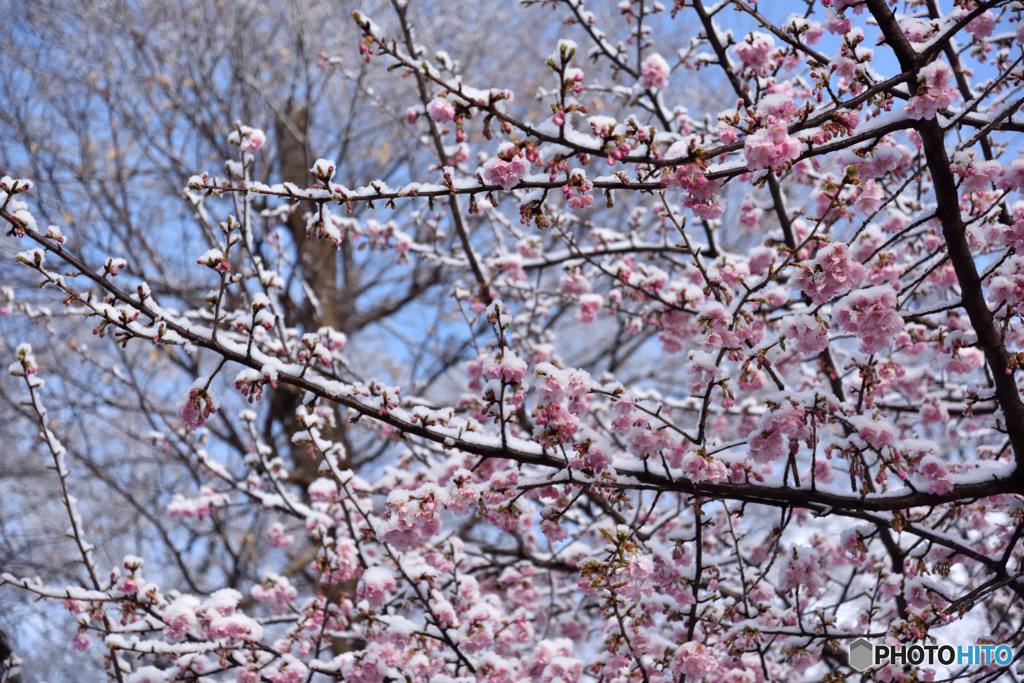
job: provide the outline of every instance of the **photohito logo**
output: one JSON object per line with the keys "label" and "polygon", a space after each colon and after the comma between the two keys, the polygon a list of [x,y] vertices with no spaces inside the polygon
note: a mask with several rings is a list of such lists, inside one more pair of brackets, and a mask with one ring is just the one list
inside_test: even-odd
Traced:
{"label": "photohito logo", "polygon": [[890,664],[919,666],[923,664],[930,665],[994,665],[1007,666],[1014,656],[1011,647],[1007,645],[920,645],[916,644],[891,646],[875,645],[862,637],[851,642],[849,649],[849,665],[858,671],[863,671],[872,666]]}

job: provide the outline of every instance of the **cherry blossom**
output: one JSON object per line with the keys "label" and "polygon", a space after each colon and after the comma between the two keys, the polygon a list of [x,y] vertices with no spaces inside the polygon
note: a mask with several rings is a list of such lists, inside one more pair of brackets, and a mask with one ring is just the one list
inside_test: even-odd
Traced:
{"label": "cherry blossom", "polygon": [[659,89],[663,88],[667,85],[670,72],[670,68],[668,64],[661,55],[654,53],[647,57],[641,66],[642,70],[642,75],[640,81],[641,87],[648,89],[654,88]]}
{"label": "cherry blossom", "polygon": [[499,155],[488,160],[483,167],[484,178],[489,183],[500,185],[505,190],[510,190],[529,172],[530,162],[523,158],[521,153],[515,153],[511,147],[506,147]]}
{"label": "cherry blossom", "polygon": [[917,94],[911,99],[906,108],[906,113],[910,118],[919,120],[923,119],[927,120],[934,119],[938,111],[948,108],[955,102],[959,100],[959,93],[952,83],[953,74],[950,68],[945,62],[936,61],[920,69],[918,73],[918,81],[919,85]]}
{"label": "cherry blossom", "polygon": [[441,123],[449,122],[454,118],[455,112],[454,108],[451,103],[444,99],[437,98],[431,101],[427,107],[428,113],[431,119],[436,122]]}
{"label": "cherry blossom", "polygon": [[806,260],[797,279],[797,284],[811,299],[814,304],[823,304],[854,288],[866,272],[863,266],[852,259],[848,247],[841,243],[831,243],[819,249],[814,259]]}
{"label": "cherry blossom", "polygon": [[775,168],[796,160],[802,152],[802,145],[797,139],[790,136],[784,124],[775,122],[747,137],[745,144],[747,168],[754,170],[765,168]]}
{"label": "cherry blossom", "polygon": [[834,308],[834,317],[840,328],[845,331],[855,333],[860,339],[859,351],[866,354],[876,353],[892,343],[903,324],[899,314],[895,311],[896,299],[895,292],[889,286],[877,286],[855,291],[838,302]]}
{"label": "cherry blossom", "polygon": [[[45,89],[3,81],[12,117],[0,147],[11,175],[0,176],[0,208],[11,271],[0,286],[10,443],[27,485],[6,487],[0,525],[14,544],[0,587],[34,627],[65,619],[42,658],[117,681],[572,683],[850,679],[843,651],[859,638],[890,645],[915,642],[1016,643],[1022,626],[1020,469],[1024,464],[1024,156],[1017,153],[1020,17],[1010,8],[975,4],[912,8],[859,0],[822,0],[789,15],[743,4],[621,2],[603,14],[582,2],[541,3],[513,16],[493,2],[473,14],[439,3],[398,2],[340,19],[314,4],[262,7],[257,21],[232,6],[144,29],[141,12],[104,16],[52,7],[8,34],[12,63],[47,73]],[[1024,670],[1014,661],[1005,667],[871,666],[866,680],[1012,680]],[[231,69],[204,63],[210,45],[230,45]],[[87,49],[80,24],[109,39],[110,50]],[[0,680],[22,666],[14,656],[0,663]],[[250,117],[217,130],[227,111]],[[528,35],[546,56],[521,48]]]}
{"label": "cherry blossom", "polygon": [[773,51],[775,47],[774,39],[770,35],[760,32],[753,32],[733,47],[734,54],[740,59],[744,66],[756,73],[761,74],[766,73],[770,66]]}
{"label": "cherry blossom", "polygon": [[805,356],[819,353],[828,346],[828,333],[818,321],[806,314],[798,314],[787,317],[783,324],[784,333],[787,339],[792,339],[795,343],[797,352]]}

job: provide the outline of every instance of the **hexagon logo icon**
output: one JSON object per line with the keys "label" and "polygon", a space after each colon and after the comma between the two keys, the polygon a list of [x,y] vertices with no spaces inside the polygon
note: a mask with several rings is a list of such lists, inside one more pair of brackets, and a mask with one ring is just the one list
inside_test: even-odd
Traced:
{"label": "hexagon logo icon", "polygon": [[863,638],[858,638],[851,643],[849,647],[849,662],[850,666],[858,671],[863,671],[874,664],[874,647],[869,641]]}

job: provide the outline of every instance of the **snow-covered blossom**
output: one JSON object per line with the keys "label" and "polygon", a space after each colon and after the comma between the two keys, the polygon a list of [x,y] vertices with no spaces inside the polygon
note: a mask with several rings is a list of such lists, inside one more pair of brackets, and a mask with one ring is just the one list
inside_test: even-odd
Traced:
{"label": "snow-covered blossom", "polygon": [[430,117],[433,121],[440,123],[450,122],[454,117],[455,111],[451,103],[444,99],[436,98],[429,103],[427,110]]}
{"label": "snow-covered blossom", "polygon": [[446,491],[433,485],[425,485],[414,492],[400,489],[391,492],[388,497],[383,521],[378,532],[379,538],[402,551],[420,545],[439,533],[441,529],[440,515],[446,496]]}
{"label": "snow-covered blossom", "polygon": [[368,568],[363,574],[357,593],[358,597],[367,601],[372,608],[380,608],[384,603],[388,595],[398,588],[393,574],[390,569],[380,566]]}
{"label": "snow-covered blossom", "polygon": [[[108,197],[90,165],[60,151],[74,136],[15,126],[7,137],[39,143],[24,150],[0,137],[15,166],[62,169],[41,198],[30,182],[0,178],[0,220],[16,274],[0,284],[1,352],[12,351],[6,427],[18,461],[52,479],[4,493],[31,514],[36,506],[63,521],[72,542],[25,545],[26,558],[70,552],[85,583],[71,586],[12,575],[18,566],[1,568],[0,584],[61,602],[71,622],[67,650],[120,668],[120,679],[298,683],[335,677],[352,683],[756,683],[816,679],[835,668],[834,650],[859,634],[881,643],[932,642],[943,624],[986,622],[982,642],[1011,642],[1022,618],[1012,585],[991,581],[994,560],[1010,575],[1021,512],[1018,394],[1024,369],[1024,154],[1015,153],[1018,9],[962,1],[934,20],[913,3],[893,10],[898,27],[862,0],[834,0],[753,33],[709,6],[616,0],[620,26],[574,0],[562,6],[584,46],[558,40],[544,73],[511,73],[535,101],[510,105],[501,81],[511,71],[527,68],[531,50],[466,53],[471,69],[436,48],[431,30],[459,12],[430,4],[437,17],[401,0],[381,26],[355,11],[354,48],[383,68],[350,69],[349,56],[323,54],[318,77],[341,76],[361,95],[349,113],[342,98],[323,97],[301,110],[281,101],[278,142],[240,124],[226,131],[230,159],[208,158],[217,136],[205,130],[189,139],[188,154],[219,170],[188,178],[184,207],[195,215],[185,240],[164,205],[179,195],[182,105],[203,122],[248,109],[232,99],[261,83],[279,96],[295,86],[277,71],[297,59],[260,44],[277,26],[273,6],[251,27],[257,45],[282,58],[265,60],[257,83],[228,88],[233,74],[213,68],[220,94],[117,109],[118,141],[130,133],[128,153],[85,155],[123,180]],[[8,104],[39,119],[60,99],[60,83]],[[47,43],[22,21],[8,36],[14,54],[46,55]],[[906,38],[921,62],[902,75],[894,58]],[[77,124],[95,140],[111,140],[93,111]],[[317,158],[340,130],[346,159]],[[885,682],[911,678],[899,665],[868,673]],[[289,8],[287,25],[332,31]],[[48,226],[35,220],[30,201],[71,227]],[[514,23],[541,42],[555,25]],[[191,37],[190,29],[146,36],[160,43]],[[138,76],[101,73],[90,89]],[[35,351],[14,339],[20,333],[49,340]],[[142,558],[112,553],[119,544],[140,545]],[[38,68],[59,81],[66,78],[40,58]]]}
{"label": "snow-covered blossom", "polygon": [[175,493],[166,508],[167,515],[184,518],[196,518],[201,520],[210,515],[213,509],[223,506],[228,502],[228,498],[211,487],[205,485],[200,487],[200,497],[193,499]]}
{"label": "snow-covered blossom", "polygon": [[837,35],[845,35],[850,33],[852,28],[852,22],[845,17],[840,16],[830,9],[827,9],[826,14],[825,28],[831,33]]}
{"label": "snow-covered blossom", "polygon": [[819,249],[815,258],[805,262],[795,283],[808,296],[814,304],[823,304],[855,287],[866,271],[865,267],[851,259],[848,247],[844,244],[833,242]]}
{"label": "snow-covered blossom", "polygon": [[790,439],[808,439],[809,433],[806,422],[807,414],[803,408],[792,400],[786,398],[762,414],[755,430],[751,431],[747,438],[751,459],[758,463],[769,463],[787,455],[790,450]]}
{"label": "snow-covered blossom", "polygon": [[269,603],[273,612],[279,614],[286,612],[290,602],[296,598],[297,592],[286,577],[273,573],[268,573],[263,582],[252,587],[251,594],[258,601]]}
{"label": "snow-covered blossom", "polygon": [[916,469],[920,479],[923,480],[923,488],[931,493],[944,494],[952,490],[954,486],[950,473],[945,463],[937,456],[933,454],[927,454],[917,464]]}
{"label": "snow-covered blossom", "polygon": [[[995,17],[991,11],[985,11],[975,17],[967,23],[965,30],[978,40],[982,40],[991,36],[996,28]],[[965,17],[968,13],[966,8],[961,7],[954,11],[951,16],[958,21]]]}
{"label": "snow-covered blossom", "polygon": [[485,377],[507,383],[517,383],[522,381],[527,372],[527,363],[508,350],[501,351],[495,350],[483,364],[482,372]]}
{"label": "snow-covered blossom", "polygon": [[855,211],[862,214],[871,214],[875,212],[880,208],[882,199],[884,198],[884,191],[881,185],[877,183],[873,180],[869,180],[860,190],[857,195],[854,205]]}
{"label": "snow-covered blossom", "polygon": [[879,449],[894,445],[894,427],[886,421],[874,419],[862,415],[850,418],[850,422],[856,430],[859,437],[872,448]]}
{"label": "snow-covered blossom", "polygon": [[687,389],[691,395],[701,394],[714,382],[724,377],[724,371],[718,367],[713,356],[706,352],[696,351],[691,356],[689,362],[685,365],[684,369],[688,379]]}
{"label": "snow-covered blossom", "polygon": [[810,45],[816,45],[819,41],[824,32],[823,26],[818,22],[809,20],[802,16],[795,14],[791,14],[786,20],[784,25],[788,31],[802,35],[804,42]]}
{"label": "snow-covered blossom", "polygon": [[718,670],[718,662],[714,657],[711,650],[699,642],[689,641],[681,645],[676,652],[673,662],[672,671],[676,676],[692,679],[700,679]]}
{"label": "snow-covered blossom", "polygon": [[124,679],[126,683],[164,683],[168,680],[164,671],[154,666],[144,666],[130,674]]}
{"label": "snow-covered blossom", "polygon": [[751,170],[780,167],[799,158],[803,148],[801,143],[797,138],[790,136],[784,123],[776,122],[770,124],[747,137],[745,147],[747,168]]}
{"label": "snow-covered blossom", "polygon": [[952,71],[946,63],[941,61],[935,61],[920,69],[918,73],[918,79],[919,87],[916,95],[910,99],[905,110],[909,117],[916,120],[927,120],[934,119],[937,112],[950,106],[959,99],[959,93],[952,81],[953,76]]}
{"label": "snow-covered blossom", "polygon": [[567,183],[562,187],[562,191],[570,208],[577,209],[587,208],[593,205],[594,201],[593,195],[590,192],[592,185],[587,179],[584,169],[573,169],[570,174]]}
{"label": "snow-covered blossom", "polygon": [[486,182],[499,185],[506,191],[516,186],[529,171],[530,163],[521,152],[516,153],[510,148],[503,148],[499,155],[488,160],[483,167],[483,175]]}
{"label": "snow-covered blossom", "polygon": [[667,85],[670,72],[670,68],[666,60],[660,54],[654,53],[646,58],[641,65],[641,76],[640,83],[642,88],[649,89],[653,88],[662,89]]}
{"label": "snow-covered blossom", "polygon": [[728,471],[725,464],[720,461],[690,452],[683,456],[682,469],[686,477],[694,483],[708,481],[715,483],[722,481],[727,477]]}
{"label": "snow-covered blossom", "polygon": [[788,341],[792,340],[798,353],[805,356],[817,354],[826,348],[828,344],[828,332],[816,319],[806,314],[794,314],[786,318],[783,323],[783,331]]}
{"label": "snow-covered blossom", "polygon": [[804,546],[794,546],[783,563],[779,575],[779,591],[789,591],[799,588],[805,594],[815,595],[825,586],[825,580],[820,563],[821,558],[817,550]]}
{"label": "snow-covered blossom", "polygon": [[764,75],[770,67],[775,46],[773,37],[769,34],[758,32],[751,32],[748,36],[733,47],[733,51],[745,67],[758,74]]}
{"label": "snow-covered blossom", "polygon": [[774,93],[763,96],[757,104],[757,109],[758,115],[764,118],[774,117],[776,119],[782,121],[788,121],[793,119],[798,115],[800,108],[796,101],[789,95],[782,93]]}
{"label": "snow-covered blossom", "polygon": [[589,293],[580,296],[580,309],[576,317],[577,320],[582,323],[592,323],[596,318],[596,314],[600,311],[604,304],[604,299],[601,295]]}
{"label": "snow-covered blossom", "polygon": [[337,165],[332,161],[328,159],[317,159],[316,161],[308,171],[315,177],[325,182],[329,182],[334,176],[335,169],[337,169]]}
{"label": "snow-covered blossom", "polygon": [[241,126],[230,134],[228,139],[229,143],[234,144],[239,146],[241,152],[245,154],[252,154],[259,150],[266,141],[265,133],[261,129],[253,128],[246,126]]}
{"label": "snow-covered blossom", "polygon": [[892,144],[879,144],[873,146],[868,150],[845,150],[836,155],[836,163],[843,168],[853,166],[861,179],[867,180],[882,177],[902,167],[907,161],[908,153],[900,146]]}
{"label": "snow-covered blossom", "polygon": [[855,291],[842,299],[834,306],[834,319],[843,331],[855,333],[860,339],[860,352],[867,354],[876,353],[892,344],[903,325],[902,319],[895,309],[896,303],[896,293],[890,286],[877,286]]}

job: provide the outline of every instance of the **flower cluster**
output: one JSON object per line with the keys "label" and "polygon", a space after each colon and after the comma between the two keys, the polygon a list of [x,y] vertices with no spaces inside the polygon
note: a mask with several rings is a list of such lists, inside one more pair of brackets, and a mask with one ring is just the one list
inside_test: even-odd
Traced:
{"label": "flower cluster", "polygon": [[953,76],[952,71],[946,63],[941,61],[935,61],[920,69],[918,73],[918,89],[916,94],[911,98],[906,107],[907,116],[916,120],[933,120],[938,112],[947,108],[959,100],[960,95],[952,81]]}
{"label": "flower cluster", "polygon": [[819,249],[814,259],[805,261],[795,284],[817,305],[824,304],[854,288],[866,273],[865,267],[852,259],[848,247],[842,243],[830,243]]}
{"label": "flower cluster", "polygon": [[440,515],[443,509],[447,492],[431,484],[426,484],[413,492],[400,489],[391,492],[388,497],[383,520],[377,533],[381,541],[389,543],[399,550],[407,550],[428,541],[442,530]]}
{"label": "flower cluster", "polygon": [[771,35],[759,32],[751,32],[748,36],[733,47],[733,52],[740,60],[745,68],[758,75],[765,75],[771,67],[774,60],[775,43]]}
{"label": "flower cluster", "polygon": [[758,463],[769,463],[786,456],[791,452],[791,440],[807,440],[811,434],[807,424],[807,414],[799,401],[792,398],[785,398],[777,403],[769,403],[769,409],[762,414],[756,430],[752,431],[748,437],[751,458]]}
{"label": "flower cluster", "polygon": [[807,314],[796,314],[787,317],[783,323],[783,332],[787,340],[795,343],[796,351],[802,355],[807,356],[819,353],[828,346],[828,335],[827,330],[820,321]]}
{"label": "flower cluster", "polygon": [[238,145],[242,154],[250,154],[254,153],[260,149],[266,141],[265,131],[247,126],[240,126],[228,136],[228,142],[234,145]]}
{"label": "flower cluster", "polygon": [[648,56],[643,62],[641,66],[641,73],[640,86],[646,89],[661,89],[666,87],[670,73],[670,68],[667,62],[661,55],[655,53]]}
{"label": "flower cluster", "polygon": [[593,186],[587,179],[584,169],[573,169],[570,173],[567,183],[562,187],[562,191],[570,208],[577,209],[587,208],[593,205],[594,199],[590,192]]}
{"label": "flower cluster", "polygon": [[522,151],[516,151],[515,147],[508,143],[504,143],[499,151],[497,156],[490,159],[483,165],[483,176],[485,181],[490,184],[500,185],[506,191],[515,187],[530,170],[530,164]]}
{"label": "flower cluster", "polygon": [[842,330],[856,334],[860,339],[859,352],[866,354],[876,353],[891,345],[903,327],[903,320],[896,311],[896,294],[890,286],[876,286],[855,291],[838,302],[834,308],[834,319]]}
{"label": "flower cluster", "polygon": [[206,421],[217,409],[219,404],[217,400],[205,385],[204,380],[199,380],[194,387],[190,390],[188,398],[184,404],[179,408],[178,414],[182,427],[191,432],[204,425]]}
{"label": "flower cluster", "polygon": [[[717,196],[722,186],[722,181],[709,179],[699,165],[694,162],[667,168],[661,179],[662,184],[667,187],[675,187],[687,191],[688,195],[684,201],[684,205],[693,211],[695,215],[706,220],[717,219],[724,211],[724,207],[717,200]],[[690,146],[689,142],[677,142],[666,152],[666,157],[670,159],[684,156],[688,151]]]}
{"label": "flower cluster", "polygon": [[549,363],[540,363],[535,368],[535,374],[545,379],[538,387],[539,399],[537,409],[532,413],[537,425],[535,433],[540,443],[551,446],[570,442],[580,426],[578,416],[589,408],[590,377],[583,371],[567,372],[559,369]]}
{"label": "flower cluster", "polygon": [[767,126],[748,136],[745,143],[747,169],[756,170],[767,168],[779,168],[796,161],[801,155],[803,148],[799,140],[789,135],[786,125],[782,122],[772,120]]}

